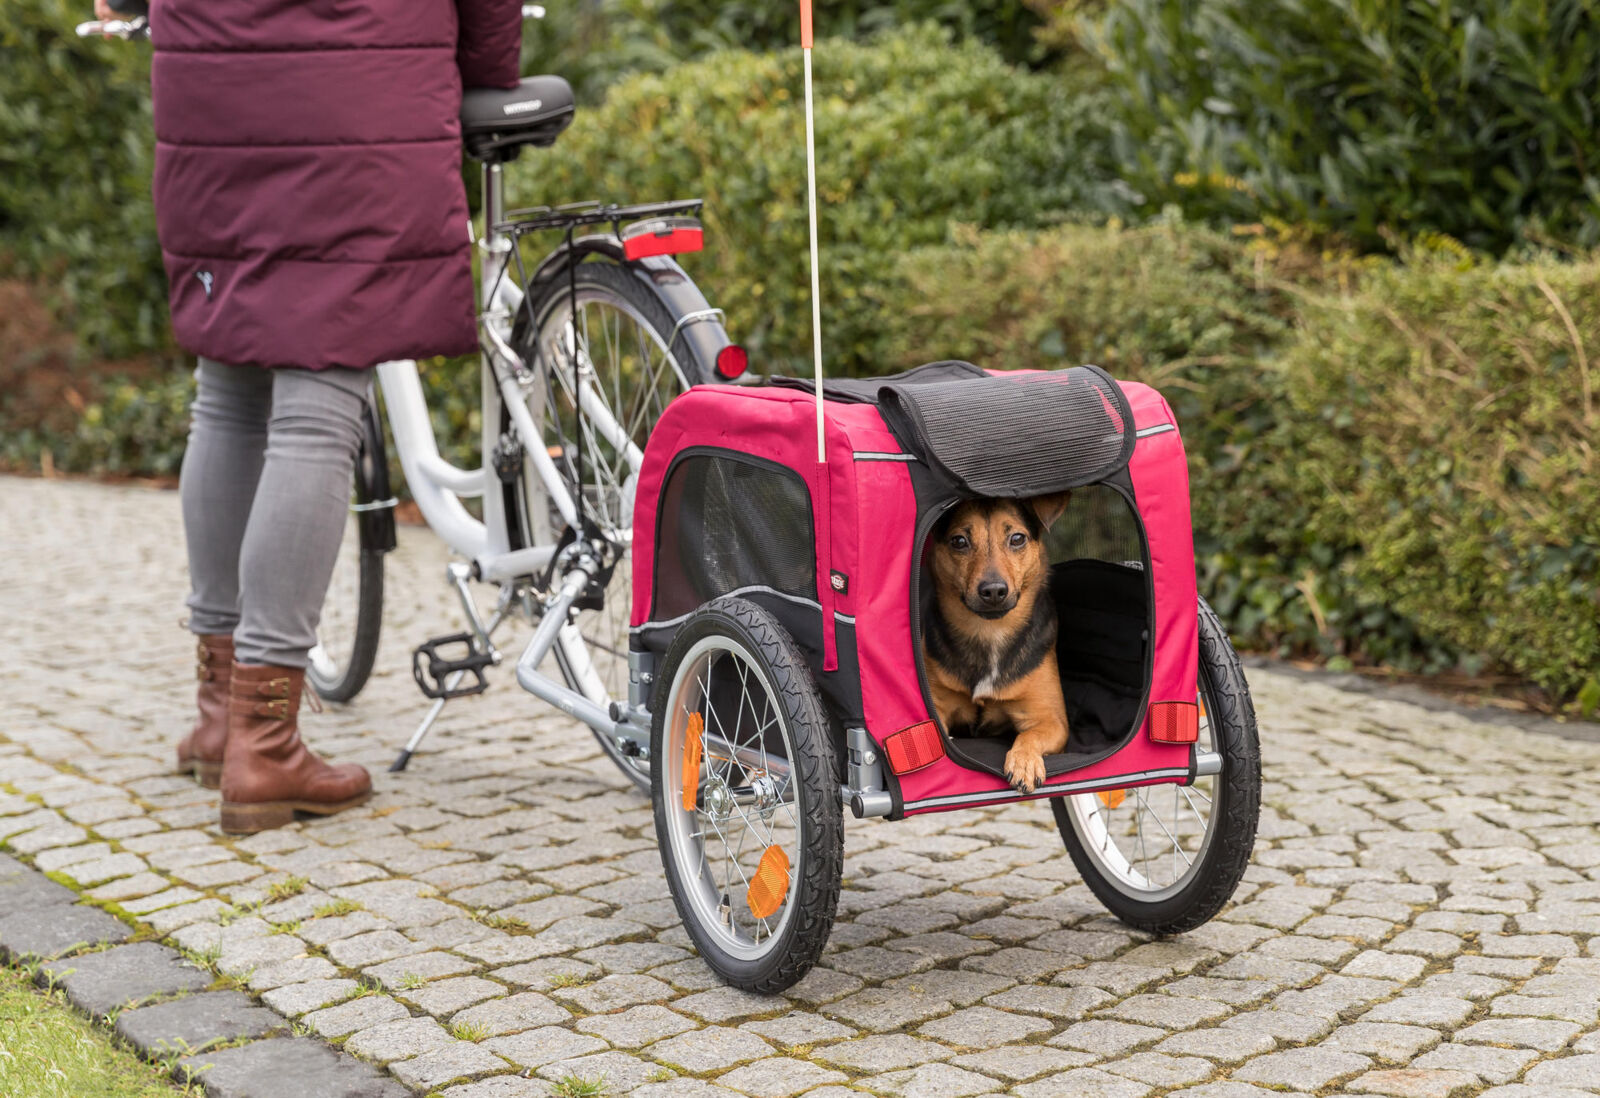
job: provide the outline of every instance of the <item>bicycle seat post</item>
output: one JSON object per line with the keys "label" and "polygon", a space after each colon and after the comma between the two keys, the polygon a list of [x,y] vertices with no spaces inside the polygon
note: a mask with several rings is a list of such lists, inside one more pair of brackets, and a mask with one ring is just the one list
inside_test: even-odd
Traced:
{"label": "bicycle seat post", "polygon": [[484,221],[484,230],[479,245],[482,256],[481,284],[483,298],[481,304],[486,313],[494,308],[493,291],[508,260],[512,245],[511,239],[494,227],[504,221],[504,163],[498,158],[491,158],[482,163],[482,202]]}

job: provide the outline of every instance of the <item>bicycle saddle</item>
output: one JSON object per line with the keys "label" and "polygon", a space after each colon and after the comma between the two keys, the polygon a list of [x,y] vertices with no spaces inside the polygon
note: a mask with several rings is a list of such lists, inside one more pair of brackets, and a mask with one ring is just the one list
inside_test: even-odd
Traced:
{"label": "bicycle saddle", "polygon": [[575,108],[573,92],[566,79],[553,75],[524,77],[517,87],[509,89],[471,88],[463,93],[460,115],[464,143],[469,156],[479,160],[511,160],[526,146],[549,146],[571,122]]}

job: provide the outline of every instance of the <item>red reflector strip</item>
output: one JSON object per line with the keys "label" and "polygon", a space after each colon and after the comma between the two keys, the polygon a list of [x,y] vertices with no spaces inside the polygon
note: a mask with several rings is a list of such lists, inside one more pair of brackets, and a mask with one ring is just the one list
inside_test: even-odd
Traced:
{"label": "red reflector strip", "polygon": [[700,251],[703,247],[703,230],[699,227],[684,227],[680,226],[661,233],[644,233],[624,239],[623,245],[626,260],[633,261],[652,256],[681,254]]}
{"label": "red reflector strip", "polygon": [[1170,701],[1152,703],[1149,710],[1149,736],[1155,742],[1179,744],[1191,744],[1196,742],[1198,737],[1198,704],[1189,702]]}
{"label": "red reflector strip", "polygon": [[892,772],[898,775],[912,772],[928,766],[944,757],[945,751],[943,741],[934,722],[928,721],[904,729],[889,736],[883,743]]}

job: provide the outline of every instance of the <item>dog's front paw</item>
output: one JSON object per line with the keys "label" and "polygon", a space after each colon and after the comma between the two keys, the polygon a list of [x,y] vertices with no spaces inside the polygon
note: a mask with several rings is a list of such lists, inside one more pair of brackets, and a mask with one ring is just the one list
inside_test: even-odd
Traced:
{"label": "dog's front paw", "polygon": [[1043,757],[1039,752],[1019,747],[1013,747],[1007,754],[1005,760],[1005,773],[1008,780],[1013,787],[1024,793],[1030,793],[1047,778]]}

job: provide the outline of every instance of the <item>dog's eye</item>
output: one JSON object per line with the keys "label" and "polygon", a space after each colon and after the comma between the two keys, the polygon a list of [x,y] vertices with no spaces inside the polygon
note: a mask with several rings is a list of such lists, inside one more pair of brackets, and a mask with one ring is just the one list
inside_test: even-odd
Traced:
{"label": "dog's eye", "polygon": [[1011,548],[1016,549],[1020,549],[1025,546],[1027,539],[1026,533],[1018,532],[1013,532],[1009,537],[1008,542]]}
{"label": "dog's eye", "polygon": [[967,550],[970,546],[970,540],[964,535],[957,534],[950,538],[949,542],[950,548],[958,552]]}

